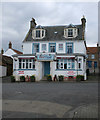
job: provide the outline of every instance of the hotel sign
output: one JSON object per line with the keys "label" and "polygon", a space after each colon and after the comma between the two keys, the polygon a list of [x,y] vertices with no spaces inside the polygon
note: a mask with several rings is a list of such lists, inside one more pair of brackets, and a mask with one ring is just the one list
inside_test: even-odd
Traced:
{"label": "hotel sign", "polygon": [[37,55],[37,60],[42,61],[50,61],[54,60],[54,55],[48,54],[41,54]]}

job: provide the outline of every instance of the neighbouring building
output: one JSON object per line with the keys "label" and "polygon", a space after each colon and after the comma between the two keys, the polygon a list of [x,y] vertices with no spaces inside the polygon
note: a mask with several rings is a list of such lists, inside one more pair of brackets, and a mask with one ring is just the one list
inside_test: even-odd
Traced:
{"label": "neighbouring building", "polygon": [[9,76],[13,74],[13,59],[12,55],[19,54],[23,54],[23,53],[19,51],[12,48],[12,44],[13,43],[9,42],[9,46],[6,52],[5,53],[3,49],[1,49],[0,60],[0,77],[7,76]]}
{"label": "neighbouring building", "polygon": [[99,74],[100,76],[100,45],[98,44],[97,43],[98,51],[98,64]]}
{"label": "neighbouring building", "polygon": [[99,67],[98,54],[98,47],[87,47],[87,69],[89,69],[89,73],[95,73],[93,74],[98,73],[99,73]]}
{"label": "neighbouring building", "polygon": [[13,59],[11,57],[2,55],[2,52],[0,55],[0,77],[8,76],[12,75],[13,71]]}
{"label": "neighbouring building", "polygon": [[23,42],[23,54],[18,55],[13,55],[13,74],[16,78],[16,81],[18,81],[20,76],[24,75],[25,76],[29,75],[27,76],[35,75],[37,81],[43,79],[43,77],[49,74],[52,76],[52,80],[53,79],[55,75],[64,75],[64,79],[67,80],[70,78],[71,78],[75,79],[77,75],[84,75],[84,79],[86,80],[86,49],[85,32],[86,20],[84,16],[83,17],[81,20],[81,24],[77,25],[70,24],[68,25],[51,26],[47,26],[37,25],[34,18],[30,21],[30,28]]}
{"label": "neighbouring building", "polygon": [[13,58],[12,55],[19,54],[24,54],[18,50],[12,48],[12,43],[10,41],[9,44],[8,48],[4,53],[3,55],[8,56]]}

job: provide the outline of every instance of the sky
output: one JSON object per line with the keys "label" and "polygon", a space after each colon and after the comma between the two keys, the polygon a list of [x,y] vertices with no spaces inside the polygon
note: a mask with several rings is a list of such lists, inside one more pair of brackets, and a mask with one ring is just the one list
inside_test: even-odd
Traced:
{"label": "sky", "polygon": [[8,48],[8,44],[10,40],[11,41],[13,45],[13,48],[18,50],[22,51],[22,42],[24,39],[30,27],[30,22],[32,17],[35,18],[37,25],[46,25],[44,26],[50,25],[48,26],[55,25],[67,25],[72,24],[76,25],[81,24],[81,19],[83,16],[84,15],[86,19],[86,42],[87,46],[96,46],[96,45],[98,41],[98,2],[2,2],[2,16],[0,16],[0,20],[2,20],[2,22],[0,24],[0,30],[2,33],[2,35],[0,37],[2,44],[0,44],[0,49],[3,48],[5,52]]}

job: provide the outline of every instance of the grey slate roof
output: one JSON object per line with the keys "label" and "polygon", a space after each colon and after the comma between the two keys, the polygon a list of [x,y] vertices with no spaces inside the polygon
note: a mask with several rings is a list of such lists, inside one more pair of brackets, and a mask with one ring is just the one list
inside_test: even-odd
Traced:
{"label": "grey slate roof", "polygon": [[[26,36],[23,42],[32,41],[50,41],[61,40],[59,41],[64,40],[82,40],[82,25],[74,25],[74,28],[75,26],[78,30],[78,36],[75,38],[65,38],[64,35],[64,28],[69,28],[70,25],[66,26],[40,26],[46,30],[45,37],[42,39],[33,39],[32,36],[32,29],[29,29],[29,31]],[[36,30],[38,28],[36,25]],[[55,33],[56,32],[58,33]]]}

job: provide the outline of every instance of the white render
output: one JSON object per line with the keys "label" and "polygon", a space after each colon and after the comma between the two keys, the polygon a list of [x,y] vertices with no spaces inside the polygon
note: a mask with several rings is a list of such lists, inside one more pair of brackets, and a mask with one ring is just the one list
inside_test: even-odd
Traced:
{"label": "white render", "polygon": [[[74,53],[79,53],[86,54],[86,49],[84,43],[84,41],[80,40],[82,41],[77,40],[73,41],[62,41],[58,40],[60,41],[50,41],[48,44],[48,41],[43,42],[45,41],[33,42],[31,42],[23,43],[23,54],[32,54],[33,52],[32,51],[32,47],[33,43],[39,43],[40,45],[40,53],[44,52],[42,51],[42,44],[46,44],[47,48],[47,50],[45,52],[48,53],[49,52],[49,48],[48,47],[50,42],[51,43],[56,43],[56,49],[57,53],[66,53],[66,43],[74,42],[73,43],[74,47],[73,45],[74,51],[73,49]],[[64,47],[64,48],[61,52],[58,48],[59,43],[63,43]]]}
{"label": "white render", "polygon": [[17,53],[12,50],[13,49],[8,49],[3,55],[8,56],[12,58],[14,58],[11,56]]}
{"label": "white render", "polygon": [[1,66],[0,64],[0,77],[6,76],[7,71],[7,67],[5,66]]}
{"label": "white render", "polygon": [[[84,76],[84,80],[86,80],[86,45],[84,37],[85,27],[85,23],[86,21],[84,17],[81,19],[82,23],[81,25],[74,25],[70,24],[69,26],[42,26],[36,26],[35,19],[32,18],[30,29],[23,42],[23,55],[13,55],[13,74],[16,78],[17,82],[18,80],[19,82],[20,76],[30,76],[35,75],[37,81],[43,80],[44,76],[48,75],[49,73],[52,77],[53,80],[55,75],[57,75],[58,78],[59,75],[63,75],[64,76],[64,80],[68,80],[71,77],[75,79],[77,75],[82,75]],[[63,48],[62,46],[63,43]],[[42,49],[43,46],[43,51]]]}

